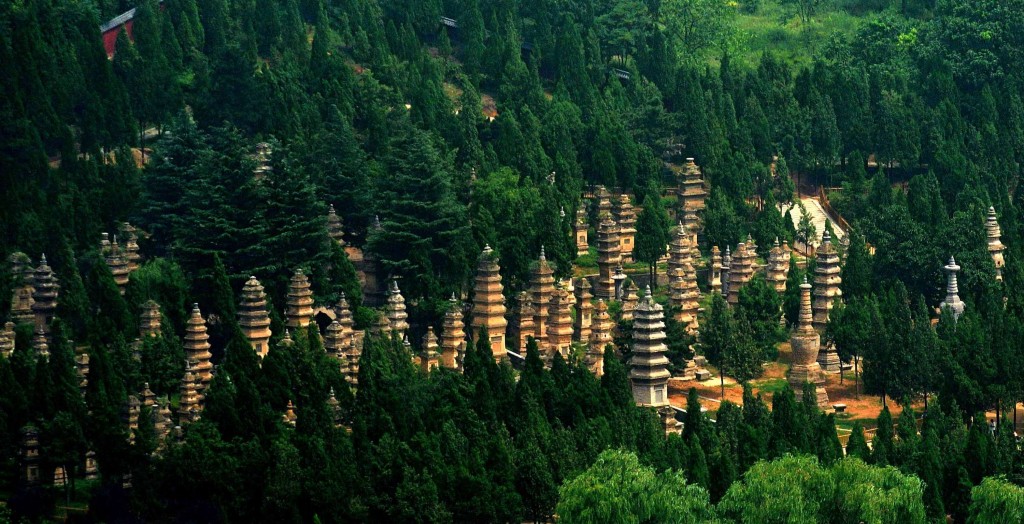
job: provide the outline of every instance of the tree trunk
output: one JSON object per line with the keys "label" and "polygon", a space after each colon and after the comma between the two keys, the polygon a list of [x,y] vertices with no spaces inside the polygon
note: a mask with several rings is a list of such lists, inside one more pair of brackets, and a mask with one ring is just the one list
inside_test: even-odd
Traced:
{"label": "tree trunk", "polygon": [[855,382],[855,395],[856,399],[860,400],[859,391],[859,357],[854,355]]}
{"label": "tree trunk", "polygon": [[721,395],[721,399],[724,403],[725,399],[724,376],[724,374],[720,368],[719,373],[720,373]]}

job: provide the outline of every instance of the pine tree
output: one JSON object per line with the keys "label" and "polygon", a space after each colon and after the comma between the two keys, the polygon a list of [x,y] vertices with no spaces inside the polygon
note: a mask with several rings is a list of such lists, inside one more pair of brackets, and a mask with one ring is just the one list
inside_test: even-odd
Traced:
{"label": "pine tree", "polygon": [[876,433],[872,443],[871,463],[884,466],[893,464],[893,440],[894,434],[892,418],[887,407],[884,406],[878,417]]}
{"label": "pine tree", "polygon": [[856,457],[867,462],[870,458],[871,452],[867,444],[862,426],[859,422],[855,422],[847,442],[846,451],[847,456]]}
{"label": "pine tree", "polygon": [[654,183],[649,183],[643,202],[643,209],[639,215],[636,226],[636,244],[634,248],[634,256],[637,260],[647,263],[650,269],[651,281],[656,282],[657,261],[665,254],[666,247],[671,240],[669,230],[670,222],[661,202],[660,191]]}

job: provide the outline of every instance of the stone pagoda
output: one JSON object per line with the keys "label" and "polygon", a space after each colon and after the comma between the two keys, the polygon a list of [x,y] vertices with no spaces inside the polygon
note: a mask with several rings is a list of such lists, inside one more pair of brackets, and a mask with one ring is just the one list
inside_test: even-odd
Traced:
{"label": "stone pagoda", "polygon": [[178,413],[180,425],[193,422],[198,421],[202,409],[201,402],[201,394],[199,391],[199,381],[188,365],[181,382]]}
{"label": "stone pagoda", "polygon": [[580,205],[576,212],[573,229],[577,252],[577,256],[583,256],[589,254],[588,233],[588,219],[585,201],[581,201]]}
{"label": "stone pagoda", "polygon": [[774,244],[769,254],[766,277],[768,282],[777,293],[781,294],[785,293],[789,267],[790,258],[787,249],[781,246],[777,237]]}
{"label": "stone pagoda", "polygon": [[787,379],[797,396],[801,396],[805,383],[814,384],[819,408],[824,409],[829,409],[829,402],[825,386],[825,378],[818,361],[820,345],[820,336],[813,326],[813,317],[811,303],[811,286],[805,278],[800,287],[800,305],[798,325],[793,331],[790,338],[793,360]]}
{"label": "stone pagoda", "polygon": [[475,280],[472,314],[472,338],[475,342],[479,337],[482,329],[485,329],[490,339],[492,354],[496,361],[500,361],[506,358],[505,340],[507,324],[500,269],[496,256],[488,244],[480,255]]}
{"label": "stone pagoda", "polygon": [[39,357],[48,358],[50,354],[46,331],[38,327],[37,326],[32,339],[32,346],[35,352]]}
{"label": "stone pagoda", "polygon": [[354,320],[351,308],[343,291],[340,296],[339,300],[334,309],[337,321],[342,328],[343,343],[343,347],[347,348],[355,344],[354,339],[355,335],[354,328]]}
{"label": "stone pagoda", "polygon": [[711,271],[709,277],[709,282],[710,292],[713,294],[720,294],[722,289],[722,276],[723,264],[721,252],[718,246],[712,246],[711,267]]}
{"label": "stone pagoda", "polygon": [[16,324],[29,323],[35,323],[35,314],[33,310],[34,280],[34,271],[31,260],[25,253],[15,252],[8,258],[14,278],[11,307],[11,318]]}
{"label": "stone pagoda", "polygon": [[461,360],[458,356],[465,351],[466,340],[462,316],[462,309],[454,294],[450,298],[449,305],[444,317],[441,338],[441,366],[452,369],[459,369]]}
{"label": "stone pagoda", "polygon": [[344,362],[345,358],[344,351],[345,340],[344,329],[339,322],[335,318],[326,329],[323,338],[323,343],[325,351],[340,362]]}
{"label": "stone pagoda", "polygon": [[946,297],[940,305],[940,309],[949,309],[955,321],[964,313],[965,305],[958,295],[958,288],[957,273],[961,268],[956,264],[955,259],[951,257],[947,265],[943,268],[947,275]]}
{"label": "stone pagoda", "polygon": [[142,306],[142,311],[140,317],[140,337],[144,339],[152,337],[159,337],[162,331],[161,326],[162,319],[161,310],[159,304],[152,300],[148,300]]}
{"label": "stone pagoda", "polygon": [[616,225],[609,215],[605,214],[601,218],[597,234],[597,246],[599,274],[594,289],[595,296],[606,300],[616,300],[616,288],[614,276],[615,268],[621,264],[620,244],[618,238],[618,230]]}
{"label": "stone pagoda", "polygon": [[518,304],[516,313],[513,317],[515,324],[512,330],[514,339],[513,345],[521,355],[525,355],[528,339],[536,335],[534,319],[536,314],[536,308],[533,307],[531,295],[528,291],[521,291],[518,296]]}
{"label": "stone pagoda", "polygon": [[589,342],[591,334],[591,328],[593,321],[593,316],[594,306],[592,302],[593,297],[590,291],[590,282],[585,278],[580,278],[574,287],[575,295],[575,303],[576,315],[573,322],[574,340],[585,344]]}
{"label": "stone pagoda", "polygon": [[333,204],[332,203],[329,207],[327,219],[327,228],[329,237],[341,247],[345,247],[343,224],[342,219],[337,214]]}
{"label": "stone pagoda", "polygon": [[754,271],[753,267],[755,254],[745,243],[741,242],[737,246],[735,253],[733,254],[728,274],[728,304],[735,306],[738,302],[740,290],[752,279]]}
{"label": "stone pagoda", "polygon": [[57,308],[60,286],[51,268],[47,263],[45,253],[40,258],[40,264],[34,273],[33,302],[32,309],[34,313],[36,328],[48,333]]}
{"label": "stone pagoda", "polygon": [[629,373],[634,400],[640,406],[657,408],[668,431],[675,430],[678,425],[674,420],[668,397],[669,361],[666,355],[668,349],[665,343],[665,328],[662,306],[656,303],[651,294],[650,287],[646,287],[644,298],[638,304],[633,325],[631,368]]}
{"label": "stone pagoda", "polygon": [[611,216],[613,207],[611,200],[611,195],[604,186],[598,186],[596,190],[597,208],[597,214],[599,218],[606,215]]}
{"label": "stone pagoda", "polygon": [[633,206],[627,193],[623,193],[619,195],[614,208],[614,219],[618,226],[619,230],[620,252],[623,262],[628,263],[633,261],[633,253],[636,231],[636,225],[637,217]]}
{"label": "stone pagoda", "polygon": [[1001,230],[999,225],[994,207],[990,207],[988,211],[988,215],[986,223],[987,248],[995,266],[996,272],[996,281],[1003,281],[1002,271],[1005,263],[1003,254],[1005,250],[1005,246],[1001,243]]}
{"label": "stone pagoda", "polygon": [[14,332],[15,324],[9,321],[4,324],[2,331],[0,329],[0,357],[6,358],[10,358],[14,350],[15,344],[15,330]]}
{"label": "stone pagoda", "polygon": [[638,306],[639,300],[638,292],[639,290],[635,282],[631,280],[625,290],[622,299],[622,309],[621,318],[626,321],[630,321],[634,319],[634,313]]}
{"label": "stone pagoda", "polygon": [[703,175],[699,166],[695,163],[694,158],[686,158],[686,164],[683,169],[683,179],[678,191],[678,199],[682,204],[683,212],[691,211],[699,216],[704,211],[707,194],[704,184]]}
{"label": "stone pagoda", "polygon": [[191,314],[186,326],[186,334],[184,340],[184,347],[186,358],[193,363],[192,371],[200,385],[199,389],[201,394],[205,394],[206,389],[212,379],[212,366],[209,340],[206,324],[201,314],[198,304],[194,304]]}
{"label": "stone pagoda", "polygon": [[425,372],[429,372],[439,367],[440,361],[440,355],[438,351],[439,346],[437,337],[432,328],[428,328],[423,340],[423,346],[419,356],[418,363],[420,368]]}
{"label": "stone pagoda", "polygon": [[105,253],[105,262],[109,269],[118,288],[121,295],[124,295],[129,279],[130,269],[127,261],[117,241],[117,237],[115,236],[109,246]]}
{"label": "stone pagoda", "polygon": [[269,341],[271,337],[270,320],[264,288],[254,276],[250,277],[243,287],[241,299],[238,306],[238,320],[241,330],[249,341],[253,349],[261,358],[265,357],[269,350]]}
{"label": "stone pagoda", "polygon": [[822,244],[818,247],[816,255],[816,264],[814,277],[813,308],[813,320],[815,328],[819,333],[823,332],[828,322],[830,312],[836,299],[841,297],[841,269],[838,254],[832,242],[830,233],[826,229],[822,238]]}
{"label": "stone pagoda", "polygon": [[608,305],[603,299],[599,299],[595,307],[595,312],[593,322],[591,328],[591,335],[589,341],[589,345],[592,350],[603,354],[605,347],[613,342],[613,333],[615,326],[614,322],[608,311]]}
{"label": "stone pagoda", "polygon": [[553,270],[546,260],[545,249],[541,246],[540,255],[537,263],[531,272],[529,291],[534,312],[533,325],[534,331],[533,335],[539,342],[545,340],[547,333],[546,324],[548,320],[550,303],[555,292]]}
{"label": "stone pagoda", "polygon": [[126,241],[124,253],[127,264],[130,273],[135,271],[139,268],[142,258],[139,251],[137,231],[134,226],[127,222],[121,225],[121,231]]}
{"label": "stone pagoda", "polygon": [[[813,313],[813,324],[818,334],[823,333],[828,323],[830,312],[836,300],[841,298],[841,269],[838,254],[831,241],[831,236],[826,228],[822,238],[822,244],[817,248],[812,309]],[[828,373],[835,373],[840,372],[841,364],[837,351],[830,345],[819,352],[818,361],[824,371]]]}
{"label": "stone pagoda", "polygon": [[304,328],[312,321],[313,315],[313,311],[312,307],[313,303],[312,293],[308,279],[301,268],[298,268],[290,279],[287,300],[286,316],[287,318],[286,323],[287,327],[293,330]]}
{"label": "stone pagoda", "polygon": [[400,339],[405,336],[409,327],[408,320],[408,314],[406,310],[405,300],[400,291],[396,280],[392,280],[389,290],[386,307],[386,314],[390,328],[393,332],[397,332]]}
{"label": "stone pagoda", "polygon": [[573,330],[573,323],[571,315],[571,306],[569,300],[570,294],[564,289],[557,289],[550,302],[548,322],[546,326],[547,356],[553,357],[556,352],[560,353],[563,357],[567,357],[571,349]]}
{"label": "stone pagoda", "polygon": [[723,298],[728,298],[729,290],[729,280],[732,267],[732,257],[730,247],[726,245],[726,250],[722,260],[721,281],[721,291]]}
{"label": "stone pagoda", "polygon": [[669,293],[672,305],[676,307],[681,307],[682,297],[682,280],[685,275],[685,266],[691,263],[691,253],[688,234],[681,221],[676,228],[669,245],[668,252],[667,269],[666,273],[669,281]]}

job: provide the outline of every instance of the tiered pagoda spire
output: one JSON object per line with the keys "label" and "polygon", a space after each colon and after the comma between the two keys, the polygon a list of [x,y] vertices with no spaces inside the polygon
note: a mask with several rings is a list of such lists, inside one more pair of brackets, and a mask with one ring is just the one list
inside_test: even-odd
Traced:
{"label": "tiered pagoda spire", "polygon": [[400,291],[396,280],[392,280],[390,285],[386,307],[386,312],[390,328],[393,332],[397,332],[399,337],[404,337],[408,331],[409,325],[407,320],[408,316],[406,309],[405,300]]}
{"label": "tiered pagoda spire", "polygon": [[987,248],[995,266],[996,270],[996,281],[1003,281],[1002,271],[1005,264],[1004,255],[1005,247],[1001,241],[1001,230],[994,207],[989,207],[986,224]]}
{"label": "tiered pagoda spire", "polygon": [[313,303],[312,293],[308,279],[301,268],[298,268],[290,280],[287,301],[286,318],[287,316],[286,326],[292,329],[304,328],[312,321],[313,315],[313,311],[312,307]]}
{"label": "tiered pagoda spire", "polygon": [[682,203],[684,212],[691,211],[699,215],[703,213],[706,204],[707,190],[705,189],[702,171],[693,158],[686,158],[686,164],[683,169],[683,179],[679,189],[679,199]]}
{"label": "tiered pagoda spire", "polygon": [[212,367],[209,338],[205,321],[201,314],[198,304],[194,304],[189,320],[187,321],[184,347],[186,358],[193,362],[192,371],[200,384],[200,393],[204,394],[212,379]]}
{"label": "tiered pagoda spire", "polygon": [[449,302],[449,306],[444,318],[441,339],[441,366],[452,369],[459,369],[461,362],[459,355],[464,352],[466,341],[461,305],[453,294]]}
{"label": "tiered pagoda spire", "polygon": [[790,339],[793,355],[793,364],[790,369],[788,377],[789,384],[798,395],[802,394],[805,383],[810,383],[816,386],[817,403],[820,408],[826,409],[830,406],[825,386],[825,379],[818,361],[820,346],[820,336],[813,326],[813,316],[811,302],[811,285],[807,282],[806,277],[800,287],[800,305],[798,325],[792,333]]}
{"label": "tiered pagoda spire", "polygon": [[243,333],[249,341],[254,350],[261,358],[265,357],[269,350],[269,341],[271,337],[270,320],[264,288],[255,276],[251,276],[243,287],[241,300],[238,307],[238,321]]}
{"label": "tiered pagoda spire", "polygon": [[709,278],[709,282],[710,292],[713,294],[720,294],[722,287],[722,275],[723,265],[721,252],[718,246],[712,246],[711,266],[711,270]]}
{"label": "tiered pagoda spire", "polygon": [[184,425],[198,420],[202,409],[201,400],[201,394],[199,390],[200,381],[193,372],[190,366],[186,366],[186,370],[182,379],[180,389],[180,396],[178,413],[179,419],[179,424]]}
{"label": "tiered pagoda spire", "polygon": [[425,372],[431,371],[439,366],[440,359],[440,355],[438,351],[439,346],[437,337],[432,328],[428,328],[423,340],[423,346],[419,356],[418,363],[420,368]]}
{"label": "tiered pagoda spire", "polygon": [[574,319],[573,329],[574,333],[574,340],[578,341],[585,344],[590,340],[594,306],[592,302],[593,297],[590,291],[590,282],[585,278],[580,278],[574,287],[575,295],[575,303],[576,315]]}
{"label": "tiered pagoda spire", "polygon": [[533,336],[539,341],[545,340],[547,335],[546,325],[548,320],[550,303],[555,293],[553,270],[546,260],[545,249],[541,246],[540,255],[537,263],[531,272],[530,285],[531,302],[534,312],[533,325],[534,331]]}
{"label": "tiered pagoda spire", "polygon": [[[637,307],[633,328],[632,356],[630,360],[630,378],[634,399],[638,405],[648,407],[669,408],[668,385],[669,373],[665,329],[662,306],[656,303],[651,294],[650,287],[647,287],[643,298]],[[669,409],[661,414],[667,430],[675,430],[674,416],[668,414]]]}
{"label": "tiered pagoda spire", "polygon": [[578,257],[589,254],[588,233],[588,227],[589,227],[585,200],[581,201],[580,205],[576,212],[574,224],[574,235]]}
{"label": "tiered pagoda spire", "polygon": [[603,216],[612,216],[612,209],[613,207],[610,199],[611,195],[604,186],[598,186],[596,190],[596,197],[598,202],[597,207],[599,220]]}
{"label": "tiered pagoda spire", "polygon": [[571,348],[573,329],[571,314],[571,306],[569,302],[569,293],[564,289],[557,289],[551,299],[547,327],[547,354],[553,357],[554,353],[561,353],[564,358],[568,355]]}
{"label": "tiered pagoda spire", "polygon": [[14,332],[15,325],[13,322],[9,321],[5,323],[3,328],[0,332],[0,357],[9,358],[14,351],[15,343],[15,330]]}
{"label": "tiered pagoda spire", "polygon": [[[837,251],[831,241],[831,236],[826,228],[822,238],[822,244],[817,248],[812,308],[813,312],[813,325],[818,333],[823,333],[828,322],[830,313],[836,300],[842,297],[841,284],[841,271],[840,262]],[[840,371],[841,364],[836,348],[829,346],[819,353],[818,361],[825,372],[834,373]]]}
{"label": "tiered pagoda spire", "polygon": [[[344,329],[340,323],[335,318],[326,329],[323,339],[323,344],[326,352],[340,362],[344,364],[346,360],[345,357],[345,338]],[[344,372],[344,365],[342,369]]]}
{"label": "tiered pagoda spire", "polygon": [[142,311],[140,317],[140,337],[144,339],[151,337],[159,337],[161,334],[161,323],[162,319],[160,307],[158,303],[152,300],[148,300],[142,306]]}
{"label": "tiered pagoda spire", "polygon": [[533,305],[531,295],[528,291],[521,291],[518,296],[518,308],[514,317],[515,323],[514,330],[515,336],[514,347],[518,348],[518,352],[525,355],[528,338],[536,336],[535,324],[534,319],[536,314],[536,310]]}
{"label": "tiered pagoda spire", "polygon": [[117,241],[116,235],[110,244],[105,254],[105,262],[110,270],[114,280],[118,287],[120,294],[124,296],[129,279],[130,272],[128,262]]}
{"label": "tiered pagoda spire", "polygon": [[126,239],[124,254],[128,267],[129,273],[136,271],[139,267],[142,258],[139,252],[137,231],[135,227],[129,223],[124,223],[121,228],[122,233]]}
{"label": "tiered pagoda spire", "polygon": [[952,256],[949,261],[943,268],[947,275],[946,297],[940,305],[941,309],[949,309],[955,320],[958,320],[963,313],[966,305],[963,303],[958,295],[958,289],[957,272],[961,269]]}
{"label": "tiered pagoda spire", "polygon": [[51,268],[47,263],[45,253],[40,258],[40,264],[34,273],[33,301],[32,308],[35,318],[36,327],[45,333],[49,333],[49,328],[57,309],[60,286]]}
{"label": "tiered pagoda spire", "polygon": [[345,245],[343,223],[341,217],[337,214],[333,204],[330,204],[329,207],[327,219],[327,228],[329,237],[340,246],[344,247]]}
{"label": "tiered pagoda spire", "polygon": [[12,294],[11,313],[12,320],[17,324],[35,322],[35,314],[33,310],[34,298],[34,271],[31,260],[25,253],[17,252],[8,257],[14,279],[14,289]]}
{"label": "tiered pagoda spire", "polygon": [[691,263],[690,238],[681,221],[677,227],[669,245],[667,267],[667,274],[669,282],[669,293],[671,304],[676,307],[682,307],[684,279],[686,271],[685,266]]}
{"label": "tiered pagoda spire", "polygon": [[490,339],[490,345],[493,356],[497,362],[506,358],[505,340],[507,324],[505,317],[506,309],[502,293],[503,289],[501,281],[500,268],[496,256],[488,244],[480,255],[475,282],[472,315],[472,337],[475,342],[480,335],[481,329],[485,328]]}
{"label": "tiered pagoda spire", "polygon": [[589,342],[591,349],[602,354],[606,346],[613,342],[613,332],[615,325],[608,311],[608,305],[603,299],[599,299],[595,307],[595,311],[594,320],[591,327],[591,336]]}
{"label": "tiered pagoda spire", "polygon": [[622,320],[629,321],[633,320],[635,310],[637,309],[639,300],[638,291],[638,287],[634,281],[630,280],[630,281],[624,292],[624,295],[622,301]]}
{"label": "tiered pagoda spire", "polygon": [[48,358],[50,354],[46,332],[37,326],[32,339],[32,346],[34,350],[39,357]]}
{"label": "tiered pagoda spire", "polygon": [[737,249],[733,254],[729,270],[728,287],[728,303],[735,306],[738,302],[740,290],[752,279],[754,270],[753,266],[753,262],[755,255],[745,243],[742,242],[737,245]]}
{"label": "tiered pagoda spire", "polygon": [[595,297],[611,300],[616,299],[616,289],[614,276],[615,268],[621,264],[620,244],[618,237],[618,229],[615,223],[608,214],[603,214],[597,232],[597,246],[599,274],[594,289]]}
{"label": "tiered pagoda spire", "polygon": [[636,231],[636,225],[637,217],[633,206],[627,193],[623,193],[618,196],[614,210],[615,218],[619,231],[620,252],[623,261],[627,263],[632,262]]}
{"label": "tiered pagoda spire", "polygon": [[723,298],[728,298],[729,292],[729,279],[731,278],[732,264],[732,256],[730,247],[726,246],[725,253],[722,260],[721,281],[721,291]]}
{"label": "tiered pagoda spire", "polygon": [[767,282],[774,288],[777,293],[781,294],[785,292],[787,279],[788,275],[790,258],[788,252],[788,245],[784,248],[776,237],[774,245],[769,254],[767,270]]}

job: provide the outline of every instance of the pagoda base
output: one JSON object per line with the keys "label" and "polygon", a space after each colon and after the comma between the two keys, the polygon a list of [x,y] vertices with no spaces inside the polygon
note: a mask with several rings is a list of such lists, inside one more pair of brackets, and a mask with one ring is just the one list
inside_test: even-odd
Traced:
{"label": "pagoda base", "polygon": [[821,349],[818,354],[817,361],[822,371],[826,373],[839,373],[841,369],[841,361],[836,350],[833,347],[828,349]]}
{"label": "pagoda base", "polygon": [[825,386],[826,381],[819,364],[816,362],[808,365],[797,364],[792,367],[787,378],[789,385],[793,389],[798,401],[802,399],[804,384],[810,383],[815,385],[816,400],[819,408],[823,410],[831,409]]}
{"label": "pagoda base", "polygon": [[659,409],[658,412],[666,436],[674,434],[678,435],[681,434],[683,424],[675,419],[675,410],[670,406],[666,406]]}
{"label": "pagoda base", "polygon": [[694,361],[688,359],[683,370],[677,375],[673,377],[681,380],[688,381],[696,380],[697,366]]}

